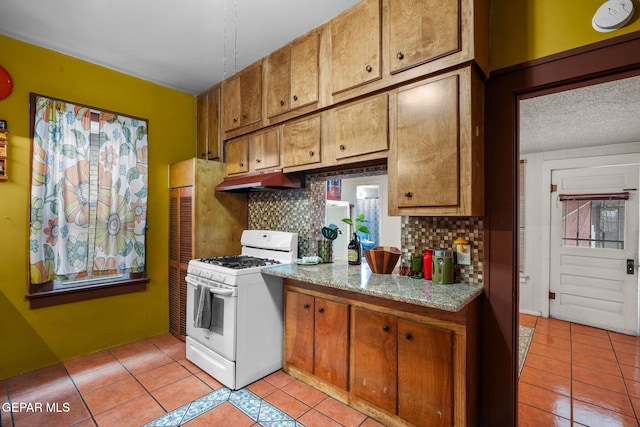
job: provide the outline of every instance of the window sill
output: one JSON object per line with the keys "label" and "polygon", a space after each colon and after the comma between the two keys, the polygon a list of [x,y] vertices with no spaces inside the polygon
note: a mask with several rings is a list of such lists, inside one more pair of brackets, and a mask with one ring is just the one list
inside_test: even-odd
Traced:
{"label": "window sill", "polygon": [[27,294],[26,297],[29,301],[31,309],[39,308],[92,299],[118,295],[129,293],[145,291],[150,278],[136,278],[116,282],[104,283],[96,285],[63,289],[53,290]]}

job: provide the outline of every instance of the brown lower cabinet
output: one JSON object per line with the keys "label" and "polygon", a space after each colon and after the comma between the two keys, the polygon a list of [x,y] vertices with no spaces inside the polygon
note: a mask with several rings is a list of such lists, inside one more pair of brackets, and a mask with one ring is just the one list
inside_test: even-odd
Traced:
{"label": "brown lower cabinet", "polygon": [[337,387],[346,390],[348,382],[348,346],[349,305],[293,291],[285,291],[285,321],[288,326],[288,332],[285,336],[285,363],[312,374],[320,380]]}
{"label": "brown lower cabinet", "polygon": [[446,426],[470,426],[476,423],[477,376],[477,334],[479,300],[475,300],[459,312],[453,313],[315,285],[285,278],[285,371],[387,425]]}

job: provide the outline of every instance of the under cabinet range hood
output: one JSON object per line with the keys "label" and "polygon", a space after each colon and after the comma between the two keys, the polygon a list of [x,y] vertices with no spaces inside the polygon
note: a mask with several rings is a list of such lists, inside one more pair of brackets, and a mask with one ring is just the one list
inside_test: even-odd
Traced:
{"label": "under cabinet range hood", "polygon": [[275,171],[266,173],[250,175],[245,175],[226,177],[223,182],[215,187],[215,191],[222,192],[226,191],[237,192],[242,192],[262,190],[273,189],[302,188],[302,182],[299,175],[294,173],[290,174],[286,174],[281,171]]}

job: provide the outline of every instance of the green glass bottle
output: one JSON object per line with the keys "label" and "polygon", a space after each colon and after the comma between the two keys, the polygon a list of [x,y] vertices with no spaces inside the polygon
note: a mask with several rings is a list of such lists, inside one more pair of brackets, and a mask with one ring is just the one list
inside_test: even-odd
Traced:
{"label": "green glass bottle", "polygon": [[348,261],[349,265],[361,265],[361,245],[357,233],[354,233],[353,238],[348,245]]}

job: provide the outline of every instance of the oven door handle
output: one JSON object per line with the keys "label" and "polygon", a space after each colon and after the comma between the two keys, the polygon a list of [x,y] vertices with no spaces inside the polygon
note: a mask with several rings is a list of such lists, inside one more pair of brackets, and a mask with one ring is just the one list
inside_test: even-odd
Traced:
{"label": "oven door handle", "polygon": [[[222,288],[209,287],[209,291],[213,294],[219,295],[222,296],[233,296],[234,293],[234,289],[220,289]],[[188,275],[185,278],[188,283],[196,287],[198,286],[199,282]]]}
{"label": "oven door handle", "polygon": [[209,289],[212,294],[224,296],[232,296],[234,291],[233,289],[225,289],[211,288]]}

